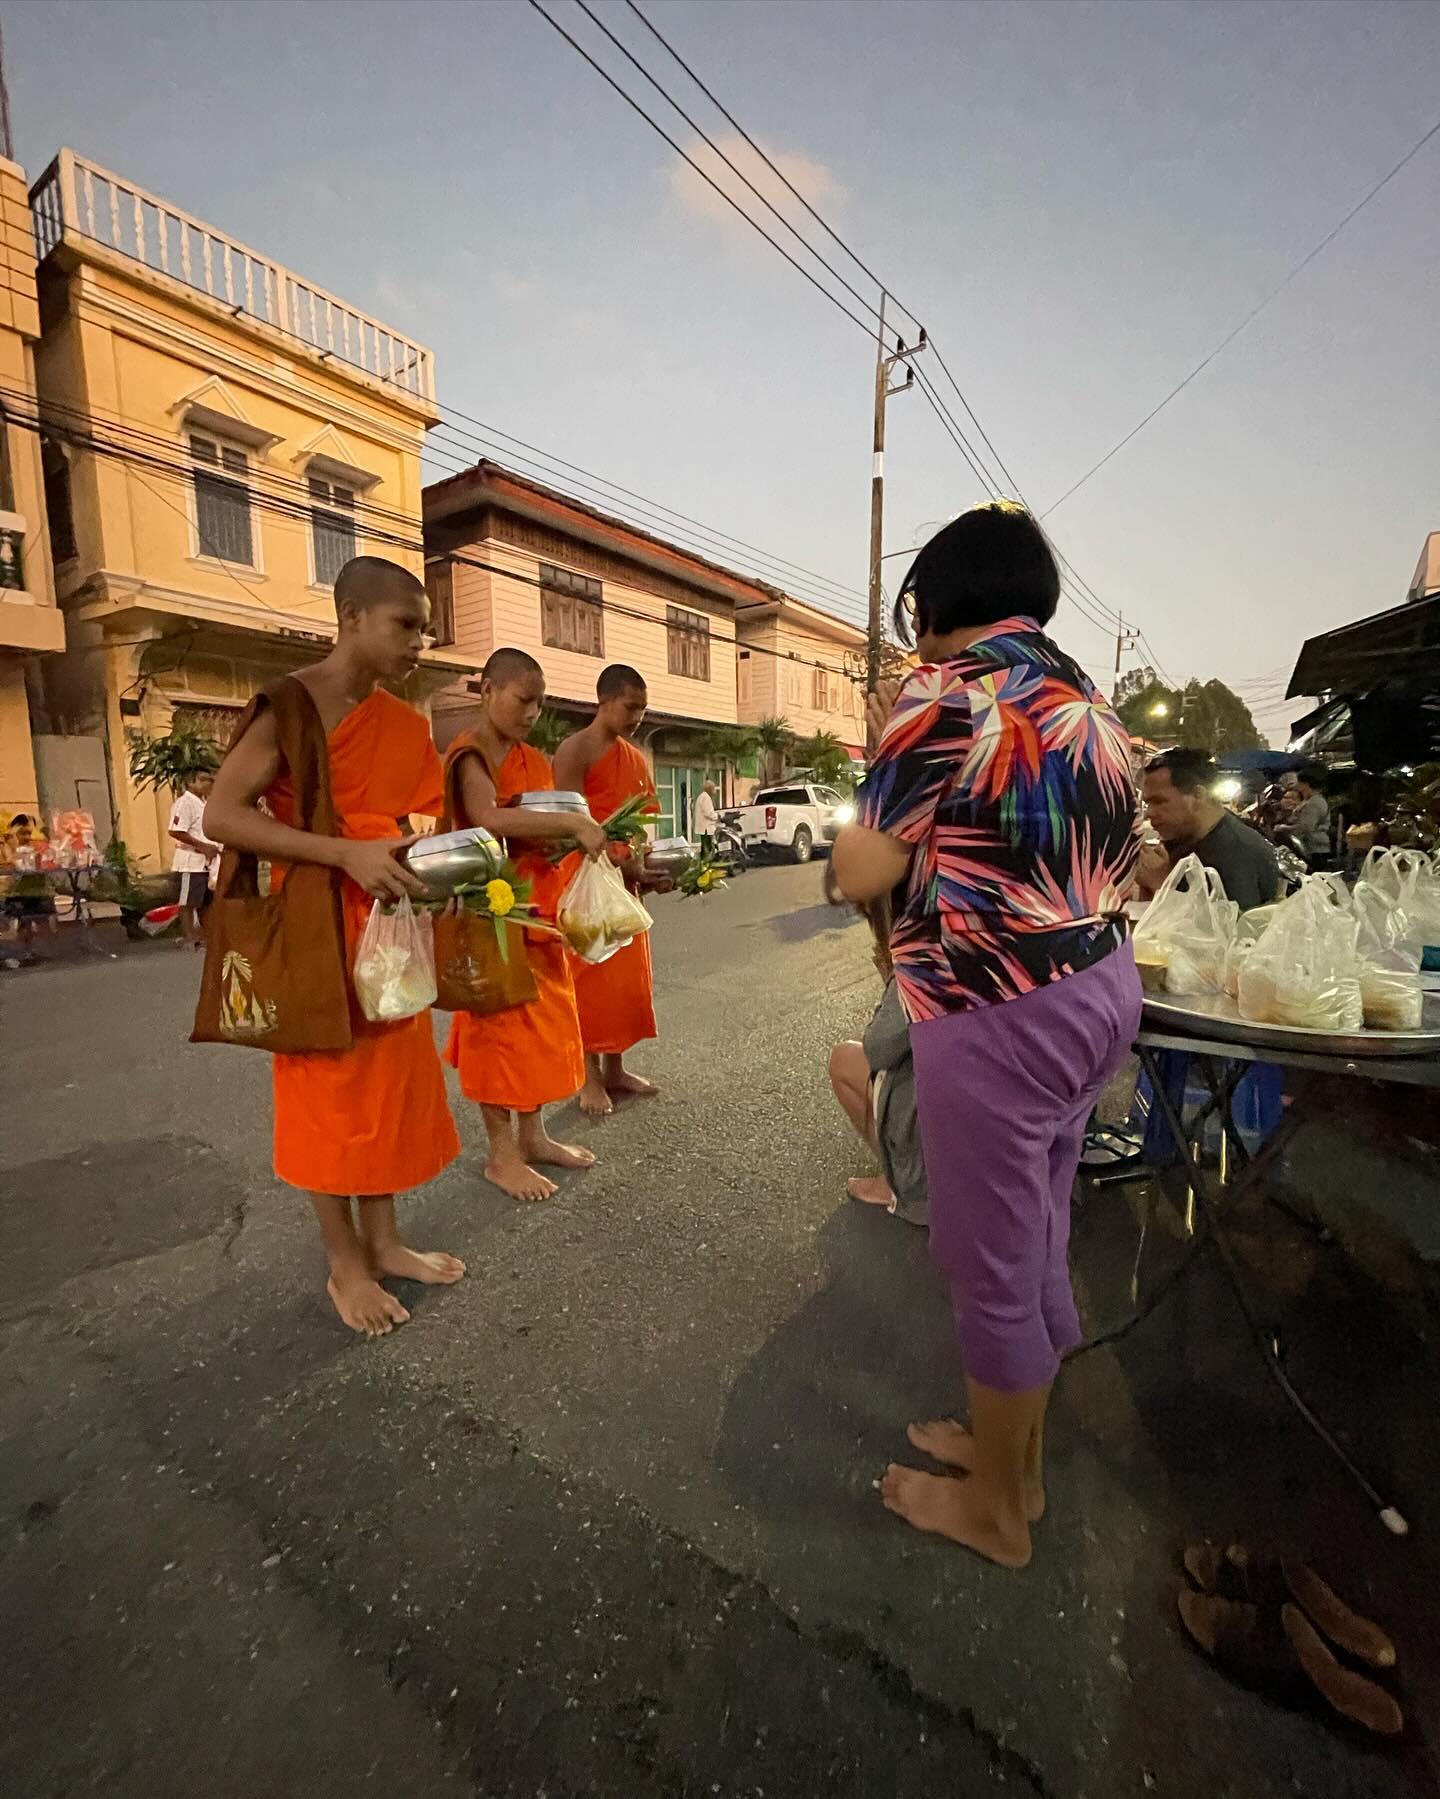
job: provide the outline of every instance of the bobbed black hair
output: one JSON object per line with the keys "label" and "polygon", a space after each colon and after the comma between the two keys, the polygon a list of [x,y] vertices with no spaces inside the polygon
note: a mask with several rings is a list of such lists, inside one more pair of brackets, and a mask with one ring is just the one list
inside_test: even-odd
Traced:
{"label": "bobbed black hair", "polygon": [[907,646],[926,633],[941,635],[991,624],[1019,614],[1046,626],[1056,611],[1060,594],[1060,571],[1041,526],[1025,507],[1014,501],[998,500],[971,507],[947,524],[921,548],[902,584],[893,615],[897,634]]}

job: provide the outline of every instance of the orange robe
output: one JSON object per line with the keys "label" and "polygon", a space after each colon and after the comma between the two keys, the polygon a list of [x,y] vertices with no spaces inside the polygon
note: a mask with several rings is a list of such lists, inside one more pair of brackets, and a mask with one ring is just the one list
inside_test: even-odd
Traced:
{"label": "orange robe", "polygon": [[[653,999],[653,975],[648,931],[599,964],[576,962],[575,982],[584,1051],[591,1054],[621,1054],[637,1043],[657,1036]],[[590,768],[585,779],[585,795],[594,818],[603,823],[619,806],[641,794],[655,800],[656,790],[644,756],[631,742],[620,738]]]}
{"label": "orange robe", "polygon": [[[344,1052],[273,1056],[275,1173],[290,1186],[342,1197],[383,1195],[415,1188],[437,1176],[459,1153],[459,1141],[449,1109],[429,1011],[393,1024],[366,1021],[352,994],[353,1046]],[[400,822],[413,813],[438,816],[442,806],[441,766],[425,718],[381,688],[342,719],[328,738],[331,792],[343,836],[375,841],[403,834]],[[351,963],[374,901],[346,877],[342,897],[348,958]],[[273,813],[287,823],[293,818],[293,795],[288,775],[282,775],[266,796]]]}
{"label": "orange robe", "polygon": [[[570,955],[562,941],[536,932],[525,939],[538,997],[524,1006],[487,1016],[455,1012],[445,1055],[458,1072],[463,1093],[478,1104],[528,1112],[572,1097],[584,1083],[584,1066]],[[550,760],[528,744],[513,746],[498,772],[490,770],[502,806],[520,793],[555,788]],[[549,863],[543,849],[522,849],[513,857],[519,877],[532,881],[530,903],[552,923],[575,859],[555,868]],[[451,746],[446,759],[446,773],[465,752],[479,749],[468,733]]]}

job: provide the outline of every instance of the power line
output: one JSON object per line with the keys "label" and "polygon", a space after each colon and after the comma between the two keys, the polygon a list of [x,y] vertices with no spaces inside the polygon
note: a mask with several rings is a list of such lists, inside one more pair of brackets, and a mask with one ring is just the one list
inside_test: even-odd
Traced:
{"label": "power line", "polygon": [[1367,191],[1364,195],[1289,273],[1248,312],[1244,318],[1129,431],[1048,507],[1042,517],[1047,518],[1078,491],[1206,369],[1329,245],[1345,228],[1407,165],[1440,131],[1440,120],[1436,120],[1397,163]]}

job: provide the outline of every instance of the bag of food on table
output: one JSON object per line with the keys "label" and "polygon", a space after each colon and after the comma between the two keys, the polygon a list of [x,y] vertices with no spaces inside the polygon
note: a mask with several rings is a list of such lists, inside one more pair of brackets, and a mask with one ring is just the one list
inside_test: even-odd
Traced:
{"label": "bag of food on table", "polygon": [[1358,922],[1350,906],[1338,899],[1336,885],[1322,875],[1307,877],[1297,892],[1276,906],[1273,917],[1240,967],[1238,982],[1240,1016],[1252,1022],[1340,1032],[1359,1030],[1363,1023],[1357,950]]}
{"label": "bag of food on table", "polygon": [[1235,935],[1226,955],[1224,974],[1224,991],[1230,997],[1237,998],[1240,970],[1254,946],[1270,923],[1279,905],[1275,903],[1255,907],[1240,913],[1236,922]]}
{"label": "bag of food on table", "polygon": [[1226,898],[1219,875],[1190,854],[1177,863],[1156,893],[1134,933],[1135,956],[1145,991],[1180,995],[1218,993],[1224,989],[1227,953],[1234,938],[1238,907]]}
{"label": "bag of food on table", "polygon": [[585,857],[569,883],[557,906],[557,922],[572,951],[585,962],[593,964],[602,962],[651,927],[651,920],[644,906],[628,892],[618,868],[608,860]]}
{"label": "bag of food on table", "polygon": [[1429,856],[1420,850],[1373,848],[1365,859],[1356,888],[1357,894],[1362,888],[1393,904],[1404,916],[1407,924],[1400,944],[1418,957],[1421,969],[1440,972],[1440,871]]}
{"label": "bag of food on table", "polygon": [[433,1005],[437,996],[431,916],[416,912],[407,897],[393,903],[376,900],[356,950],[353,973],[355,991],[365,1017],[373,1022],[396,1022],[416,1015]]}
{"label": "bag of food on table", "polygon": [[1352,905],[1358,924],[1357,946],[1364,1025],[1369,1029],[1397,1031],[1419,1030],[1422,1022],[1424,996],[1420,977],[1421,951],[1410,943],[1411,927],[1406,913],[1379,887],[1361,879],[1353,890]]}

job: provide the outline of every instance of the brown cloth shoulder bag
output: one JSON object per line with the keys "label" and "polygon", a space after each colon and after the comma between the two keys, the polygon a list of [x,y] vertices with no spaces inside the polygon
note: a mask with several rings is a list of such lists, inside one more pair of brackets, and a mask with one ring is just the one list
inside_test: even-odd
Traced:
{"label": "brown cloth shoulder bag", "polygon": [[[436,1009],[491,1015],[529,1003],[537,997],[538,987],[530,962],[524,932],[517,928],[508,929],[508,959],[501,957],[496,930],[490,918],[466,910],[459,902],[452,902],[434,919],[434,944],[437,990]],[[445,812],[440,825],[442,832],[458,828],[454,822],[458,811],[458,757],[445,771]]]}
{"label": "brown cloth shoulder bag", "polygon": [[[264,896],[259,889],[259,859],[251,852],[225,848],[213,901],[208,910],[206,956],[191,1042],[227,1043],[287,1054],[342,1051],[352,1048],[353,1034],[339,870],[302,862],[288,865],[282,885]],[[325,836],[341,835],[330,792],[328,749],[322,719],[306,686],[288,676],[253,698],[236,728],[234,744],[267,707],[275,718],[282,760],[293,782],[296,827]]]}

